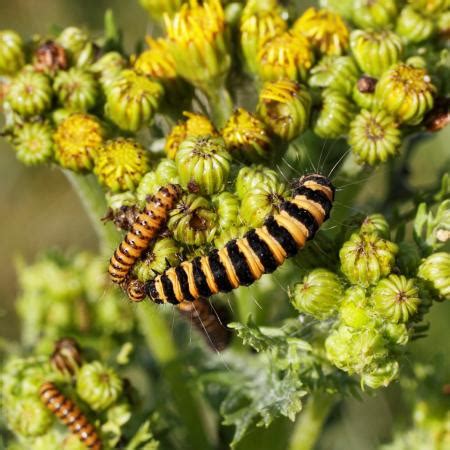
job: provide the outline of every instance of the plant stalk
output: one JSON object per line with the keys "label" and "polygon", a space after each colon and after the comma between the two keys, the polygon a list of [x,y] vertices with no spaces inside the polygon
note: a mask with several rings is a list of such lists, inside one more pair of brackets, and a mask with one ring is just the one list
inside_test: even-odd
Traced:
{"label": "plant stalk", "polygon": [[217,128],[222,128],[233,112],[233,102],[229,92],[226,88],[224,82],[218,86],[205,86],[203,90],[207,96],[209,103],[210,108],[213,121]]}

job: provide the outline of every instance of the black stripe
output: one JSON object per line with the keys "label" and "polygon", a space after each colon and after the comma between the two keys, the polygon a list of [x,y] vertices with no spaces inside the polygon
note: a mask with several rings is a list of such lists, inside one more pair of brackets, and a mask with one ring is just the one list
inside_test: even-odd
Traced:
{"label": "black stripe", "polygon": [[332,190],[333,195],[333,197],[335,192],[335,188],[329,179],[321,175],[317,174],[310,174],[312,175],[307,175],[303,177],[299,180],[299,186],[303,185],[308,181],[313,181],[318,184],[329,188]]}
{"label": "black stripe", "polygon": [[269,246],[258,236],[255,230],[251,230],[245,234],[244,238],[246,238],[249,245],[254,252],[257,256],[264,268],[264,273],[272,273],[278,266],[278,265],[270,250]]}
{"label": "black stripe", "polygon": [[298,247],[294,239],[287,229],[279,225],[275,220],[273,216],[271,216],[265,221],[264,225],[266,226],[269,233],[274,239],[276,239],[286,252],[288,257],[295,255],[298,251]]}
{"label": "black stripe", "polygon": [[319,190],[316,191],[305,186],[301,186],[296,188],[293,193],[294,197],[298,195],[303,195],[309,200],[317,203],[321,205],[325,212],[325,220],[328,219],[332,206],[331,202],[325,194]]}
{"label": "black stripe", "polygon": [[313,238],[319,227],[318,223],[314,217],[310,212],[303,208],[298,207],[295,203],[287,201],[281,204],[280,209],[285,211],[292,217],[303,224],[308,230],[308,234],[307,238],[308,240]]}
{"label": "black stripe", "polygon": [[160,277],[163,289],[167,302],[174,304],[178,304],[179,303],[175,295],[172,282],[165,272],[161,277]]}
{"label": "black stripe", "polygon": [[195,257],[192,262],[194,279],[198,293],[204,297],[211,297],[212,293],[207,283],[206,277],[202,270],[200,261],[200,257]]}
{"label": "black stripe", "polygon": [[192,296],[189,289],[189,285],[187,273],[185,271],[182,266],[176,266],[175,271],[181,290],[183,297],[184,300],[191,301],[196,300]]}
{"label": "black stripe", "polygon": [[151,280],[147,282],[146,282],[144,287],[146,295],[151,298],[152,301],[158,304],[162,304],[164,302],[163,301],[159,296],[156,286],[155,280]]}
{"label": "black stripe", "polygon": [[247,262],[244,254],[242,253],[237,245],[236,240],[231,240],[226,244],[226,248],[228,252],[229,257],[239,280],[240,285],[248,286],[248,285],[252,284],[255,280],[249,266]]}
{"label": "black stripe", "polygon": [[225,267],[223,265],[220,260],[217,249],[214,249],[208,256],[208,261],[216,283],[220,292],[230,292],[233,288],[228,278]]}

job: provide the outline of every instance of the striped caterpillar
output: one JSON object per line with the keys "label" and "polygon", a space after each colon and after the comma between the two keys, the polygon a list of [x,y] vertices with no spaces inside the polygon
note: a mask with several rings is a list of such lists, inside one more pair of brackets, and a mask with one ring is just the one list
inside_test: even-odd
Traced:
{"label": "striped caterpillar", "polygon": [[291,200],[282,202],[279,213],[267,217],[262,227],[251,230],[242,238],[229,241],[223,248],[213,250],[207,255],[183,262],[178,266],[167,269],[161,274],[144,284],[145,294],[156,303],[167,303],[178,304],[185,301],[193,301],[203,297],[207,298],[220,292],[228,292],[242,285],[247,286],[259,279],[263,274],[271,273],[289,257],[293,256],[305,245],[306,241],[312,239],[318,229],[329,216],[334,198],[335,189],[327,178],[319,174],[310,174],[301,177],[297,182]]}
{"label": "striped caterpillar", "polygon": [[50,358],[50,362],[53,368],[60,372],[62,375],[74,376],[81,366],[82,362],[81,350],[76,340],[72,338],[63,338],[58,340],[55,344],[54,350]]}
{"label": "striped caterpillar", "polygon": [[77,435],[87,448],[94,450],[101,450],[102,444],[96,430],[92,424],[90,424],[85,416],[72,400],[65,397],[53,383],[49,382],[45,382],[40,388],[39,393],[41,400],[52,413],[56,415],[61,422],[68,427],[73,434]]}

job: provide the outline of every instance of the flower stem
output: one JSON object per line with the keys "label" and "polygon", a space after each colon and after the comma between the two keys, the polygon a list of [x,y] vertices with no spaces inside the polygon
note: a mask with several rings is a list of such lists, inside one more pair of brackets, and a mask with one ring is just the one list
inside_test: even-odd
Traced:
{"label": "flower stem", "polygon": [[299,416],[295,425],[290,443],[289,450],[312,450],[319,439],[324,423],[336,401],[335,397],[329,395],[316,393],[310,396],[305,408]]}
{"label": "flower stem", "polygon": [[233,111],[233,102],[231,97],[227,89],[223,83],[219,86],[207,86],[203,88],[208,98],[212,117],[213,121],[218,128],[222,128],[225,124],[228,119],[231,115]]}

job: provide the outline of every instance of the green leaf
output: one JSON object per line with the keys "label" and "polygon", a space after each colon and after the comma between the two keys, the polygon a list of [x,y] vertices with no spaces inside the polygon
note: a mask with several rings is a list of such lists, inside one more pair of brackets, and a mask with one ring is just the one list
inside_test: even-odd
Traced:
{"label": "green leaf", "polygon": [[155,440],[153,434],[150,429],[151,425],[151,420],[148,420],[142,424],[136,433],[126,447],[125,450],[157,450],[159,447],[159,442]]}

